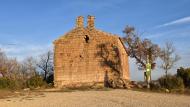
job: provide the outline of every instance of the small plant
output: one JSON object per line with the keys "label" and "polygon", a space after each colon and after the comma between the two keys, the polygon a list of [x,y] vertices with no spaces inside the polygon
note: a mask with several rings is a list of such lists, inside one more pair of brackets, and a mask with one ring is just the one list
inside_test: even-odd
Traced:
{"label": "small plant", "polygon": [[0,79],[0,89],[14,89],[16,85],[15,82],[15,81],[9,79],[4,77],[3,77],[1,78]]}
{"label": "small plant", "polygon": [[161,85],[160,85],[159,81],[152,81],[150,84],[150,89],[153,90],[160,90],[161,89]]}
{"label": "small plant", "polygon": [[177,70],[177,77],[181,77],[183,80],[185,87],[190,88],[190,68],[187,68],[185,69],[181,67],[178,69]]}
{"label": "small plant", "polygon": [[42,77],[38,75],[32,77],[28,80],[27,80],[26,84],[28,85],[26,86],[32,89],[39,87],[43,87],[41,86],[45,85],[45,82],[44,82]]}
{"label": "small plant", "polygon": [[168,76],[164,76],[158,79],[159,82],[161,86],[161,88],[165,88],[171,90],[183,90],[184,88],[183,79],[174,75],[166,75]]}
{"label": "small plant", "polygon": [[54,76],[54,74],[49,74],[51,75],[47,76],[46,82],[49,84],[53,84]]}

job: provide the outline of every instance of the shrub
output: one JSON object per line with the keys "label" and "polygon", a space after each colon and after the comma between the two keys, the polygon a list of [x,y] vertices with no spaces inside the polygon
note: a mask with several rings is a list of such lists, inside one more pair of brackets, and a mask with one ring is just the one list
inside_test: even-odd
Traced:
{"label": "shrub", "polygon": [[22,89],[26,88],[26,81],[25,81],[22,79],[18,79],[14,80],[15,85],[14,88],[15,89]]}
{"label": "shrub", "polygon": [[175,76],[170,75],[166,76],[168,77],[164,76],[158,79],[159,82],[162,88],[165,88],[170,90],[175,89],[183,90],[184,88],[183,79],[174,75]]}
{"label": "shrub", "polygon": [[151,81],[150,84],[150,89],[153,90],[160,90],[161,88],[159,81]]}
{"label": "shrub", "polygon": [[47,77],[46,82],[49,84],[53,84],[54,78],[54,74],[51,74]]}
{"label": "shrub", "polygon": [[186,87],[190,88],[190,68],[185,69],[181,67],[178,69],[177,70],[177,76],[182,78],[185,86]]}
{"label": "shrub", "polygon": [[3,77],[1,78],[0,79],[0,89],[14,89],[16,85],[15,83],[16,82],[12,80],[4,77]]}
{"label": "shrub", "polygon": [[27,80],[26,85],[27,83],[27,87],[33,89],[34,88],[41,87],[46,84],[44,83],[46,82],[44,82],[42,77],[38,75],[36,76],[34,76]]}

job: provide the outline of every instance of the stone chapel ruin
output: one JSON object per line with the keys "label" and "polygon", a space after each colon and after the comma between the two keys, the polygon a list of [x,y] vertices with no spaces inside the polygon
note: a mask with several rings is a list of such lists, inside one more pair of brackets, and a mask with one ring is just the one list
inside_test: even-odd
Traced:
{"label": "stone chapel ruin", "polygon": [[76,20],[76,24],[75,28],[70,31],[56,40],[54,42],[54,70],[55,68],[54,77],[54,81],[55,87],[62,87],[67,85],[85,83],[98,83],[100,82],[105,83],[106,80],[114,80],[114,78],[120,78],[124,80],[128,80],[130,79],[129,74],[129,70],[128,57],[125,46],[124,45],[119,36],[104,32],[95,28],[95,22],[94,24],[95,17],[93,16],[88,16],[87,22],[87,26],[85,27],[83,23],[85,19],[81,16],[79,16]]}

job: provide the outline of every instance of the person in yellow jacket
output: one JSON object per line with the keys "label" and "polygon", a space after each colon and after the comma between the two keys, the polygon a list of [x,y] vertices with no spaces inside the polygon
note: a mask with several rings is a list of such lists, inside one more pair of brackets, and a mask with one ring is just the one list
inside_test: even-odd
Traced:
{"label": "person in yellow jacket", "polygon": [[147,88],[150,88],[150,84],[151,72],[151,64],[148,57],[147,57],[146,70],[146,76]]}

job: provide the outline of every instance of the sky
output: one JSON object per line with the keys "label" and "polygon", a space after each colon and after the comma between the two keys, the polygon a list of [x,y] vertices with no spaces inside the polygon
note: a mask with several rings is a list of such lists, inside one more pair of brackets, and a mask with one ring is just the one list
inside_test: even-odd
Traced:
{"label": "sky", "polygon": [[[56,39],[70,30],[75,26],[75,21],[77,16],[84,16],[85,18],[89,15],[96,16],[95,23],[96,28],[108,32],[122,36],[126,36],[122,32],[127,25],[134,26],[139,33],[140,33],[142,38],[148,38],[161,47],[163,46],[165,42],[172,42],[176,48],[176,52],[181,56],[181,60],[175,65],[173,69],[168,72],[172,73],[176,73],[176,69],[181,66],[184,67],[190,67],[189,59],[190,59],[190,0],[0,0],[0,48],[7,53],[9,57],[15,57],[19,60],[22,60],[30,56],[36,56],[40,54],[53,47],[52,42]],[[130,58],[130,71],[132,80],[143,80],[143,72],[138,70],[135,64],[135,60]],[[157,68],[152,73],[152,78],[156,78],[155,79],[164,74],[163,70],[159,69],[159,62]]]}

